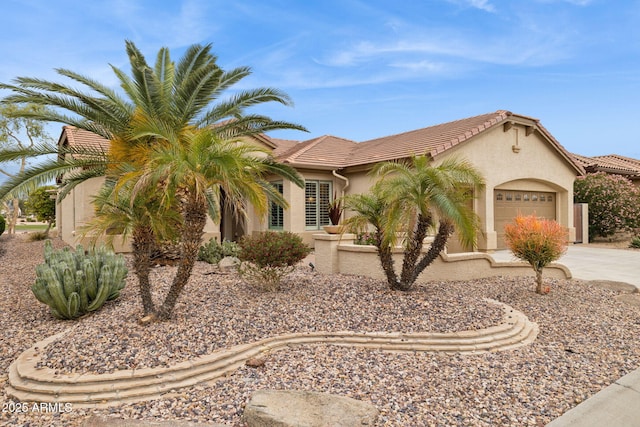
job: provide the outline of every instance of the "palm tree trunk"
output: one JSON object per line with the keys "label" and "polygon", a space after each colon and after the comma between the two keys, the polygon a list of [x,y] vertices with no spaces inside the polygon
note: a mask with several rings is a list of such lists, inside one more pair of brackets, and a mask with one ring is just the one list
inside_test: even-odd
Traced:
{"label": "palm tree trunk", "polygon": [[197,257],[207,216],[207,208],[204,201],[193,198],[184,207],[183,215],[184,219],[181,234],[181,257],[178,265],[178,269],[168,293],[162,305],[158,311],[158,318],[162,320],[168,319],[171,315],[181,293],[189,280],[194,265]]}
{"label": "palm tree trunk", "polygon": [[426,217],[419,213],[415,228],[411,236],[403,257],[403,263],[400,281],[402,289],[407,283],[409,288],[415,280],[415,274],[416,264],[421,253],[424,241],[431,221],[431,217]]}
{"label": "palm tree trunk", "polygon": [[149,276],[151,268],[150,254],[155,240],[153,232],[149,226],[140,226],[133,229],[132,245],[134,261],[134,267],[138,282],[139,290],[143,308],[143,316],[151,315],[155,313],[155,309],[152,297]]}
{"label": "palm tree trunk", "polygon": [[397,276],[394,269],[394,264],[391,247],[383,242],[382,230],[376,229],[375,241],[377,250],[378,256],[380,260],[382,268],[385,273],[388,283],[391,289],[396,289],[398,282]]}
{"label": "palm tree trunk", "polygon": [[439,255],[443,251],[450,236],[455,230],[454,225],[449,221],[444,219],[440,221],[437,233],[432,244],[427,252],[420,260],[413,271],[413,274],[409,281],[401,283],[400,289],[407,292],[413,285],[419,276]]}

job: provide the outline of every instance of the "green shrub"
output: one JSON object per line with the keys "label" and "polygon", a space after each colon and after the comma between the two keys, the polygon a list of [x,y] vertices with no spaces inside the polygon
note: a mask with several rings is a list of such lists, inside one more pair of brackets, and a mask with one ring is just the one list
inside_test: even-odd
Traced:
{"label": "green shrub", "polygon": [[209,242],[201,246],[198,253],[198,260],[206,262],[210,264],[217,264],[225,257],[238,257],[240,250],[240,248],[238,244],[234,242],[225,240],[221,245],[216,239],[210,239]]}
{"label": "green shrub", "polygon": [[242,278],[268,291],[273,291],[278,289],[283,278],[293,270],[296,264],[306,257],[312,250],[303,242],[301,237],[296,234],[288,232],[264,232],[244,237],[239,243],[240,249],[239,258],[242,262],[238,270]]}
{"label": "green shrub", "polygon": [[100,308],[106,301],[117,298],[124,287],[127,270],[123,257],[103,248],[86,251],[79,244],[74,252],[67,248],[60,250],[53,249],[51,241],[45,241],[44,256],[45,262],[36,266],[36,280],[31,290],[39,301],[48,305],[55,317],[63,319],[72,319]]}
{"label": "green shrub", "polygon": [[2,235],[4,233],[6,225],[6,221],[4,217],[1,214],[0,216],[0,235]]}
{"label": "green shrub", "polygon": [[629,248],[635,248],[640,249],[640,236],[637,236],[632,238]]}

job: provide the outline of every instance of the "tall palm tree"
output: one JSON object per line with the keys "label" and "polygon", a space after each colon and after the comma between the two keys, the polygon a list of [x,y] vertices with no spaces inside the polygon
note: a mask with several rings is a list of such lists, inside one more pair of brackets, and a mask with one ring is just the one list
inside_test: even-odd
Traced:
{"label": "tall palm tree", "polygon": [[[136,170],[143,170],[157,145],[188,144],[194,131],[208,128],[220,139],[233,140],[275,129],[292,129],[305,130],[302,126],[274,120],[264,116],[247,113],[248,108],[267,102],[276,102],[291,106],[289,97],[277,89],[267,88],[240,91],[225,99],[220,99],[224,92],[250,74],[250,69],[243,66],[225,72],[217,64],[217,59],[211,52],[211,45],[192,45],[177,64],[172,61],[167,47],[159,50],[154,67],[148,64],[139,49],[130,41],[126,41],[126,50],[131,66],[131,76],[116,67],[111,67],[119,81],[124,95],[90,78],[66,69],[57,69],[58,74],[70,80],[72,85],[25,77],[17,77],[12,84],[0,84],[0,88],[13,92],[0,102],[17,104],[32,103],[49,108],[23,115],[43,121],[65,123],[97,134],[111,141],[107,154],[76,148],[65,149],[44,145],[28,150],[27,155],[58,154],[58,158],[47,161],[26,171],[0,188],[0,199],[35,182],[45,182],[63,173],[68,172],[62,186],[61,198],[76,185],[93,176],[105,176],[115,182],[112,196],[118,196],[127,185],[122,178]],[[133,246],[139,249],[140,264],[136,270],[140,286],[147,286],[148,280],[143,277],[149,263],[151,246],[145,242],[150,239],[157,240],[152,227],[143,228],[144,221],[138,223],[131,232]],[[0,161],[12,160],[27,151],[0,153]],[[150,314],[151,306],[143,303],[145,314]],[[138,198],[147,193],[131,190]],[[132,209],[145,203],[131,203]],[[141,291],[141,295],[149,295],[149,289]],[[84,90],[75,89],[78,83]],[[145,216],[135,213],[136,219]]]}
{"label": "tall palm tree", "polygon": [[[394,245],[399,231],[405,236],[404,245],[404,255],[402,269],[399,279],[393,269],[393,262],[381,262],[391,288],[406,291],[412,287],[420,273],[431,264],[444,249],[448,239],[457,228],[464,244],[475,245],[478,223],[478,217],[468,205],[468,201],[473,197],[473,189],[485,184],[481,174],[468,162],[449,158],[437,166],[432,166],[429,157],[423,156],[412,156],[409,162],[387,162],[377,165],[372,172],[378,179],[377,197],[383,201],[385,206],[384,217],[386,217],[384,225],[385,245]],[[424,241],[430,227],[434,227],[438,221],[436,236],[428,251],[420,258]]]}

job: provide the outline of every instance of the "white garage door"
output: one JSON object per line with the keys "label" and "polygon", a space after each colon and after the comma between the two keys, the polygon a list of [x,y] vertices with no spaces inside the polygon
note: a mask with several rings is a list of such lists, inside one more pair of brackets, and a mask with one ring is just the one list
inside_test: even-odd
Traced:
{"label": "white garage door", "polygon": [[556,220],[556,194],[552,192],[520,191],[518,190],[494,190],[494,218],[498,241],[498,249],[503,249],[507,247],[504,241],[504,228],[506,224],[511,223],[518,214],[525,215],[529,215],[534,214],[539,217]]}

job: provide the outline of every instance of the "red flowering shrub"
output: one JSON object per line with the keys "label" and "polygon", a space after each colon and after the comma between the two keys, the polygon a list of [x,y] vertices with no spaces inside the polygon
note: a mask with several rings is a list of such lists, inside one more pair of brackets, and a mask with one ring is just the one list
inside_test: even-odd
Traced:
{"label": "red flowering shrub", "polygon": [[619,231],[628,231],[640,227],[640,189],[632,184],[628,179],[618,175],[611,175],[603,172],[599,172],[576,178],[574,185],[574,203],[588,203],[589,229],[589,239],[599,236],[608,237]]}
{"label": "red flowering shrub", "polygon": [[545,294],[549,292],[548,287],[544,287],[542,281],[542,271],[545,266],[558,259],[566,252],[568,239],[568,232],[555,221],[539,218],[534,215],[524,216],[519,215],[514,219],[514,223],[505,225],[505,238],[507,245],[516,257],[530,264],[536,273],[536,293]]}

